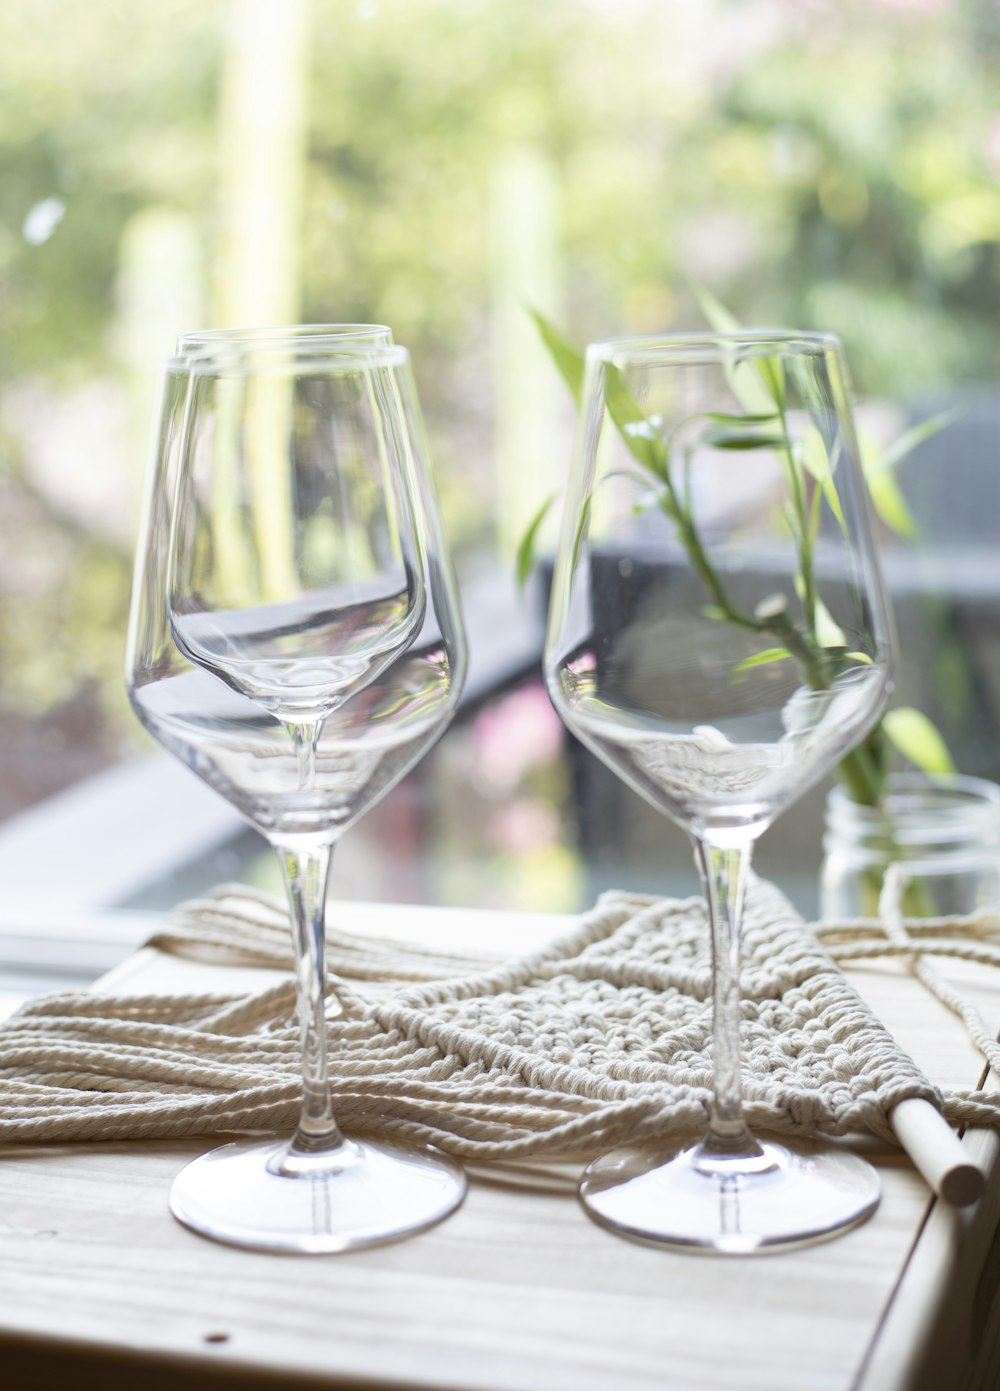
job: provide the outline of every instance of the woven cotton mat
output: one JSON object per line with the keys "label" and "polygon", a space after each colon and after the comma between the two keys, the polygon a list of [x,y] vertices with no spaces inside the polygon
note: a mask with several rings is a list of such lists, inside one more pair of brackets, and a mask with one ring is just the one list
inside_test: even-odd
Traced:
{"label": "woven cotton mat", "polygon": [[[514,960],[452,955],[330,930],[328,938],[330,1053],[334,1109],[345,1130],[434,1143],[467,1160],[584,1155],[624,1140],[701,1130],[711,1095],[711,1011],[708,931],[702,901],[654,899],[617,893],[606,894],[570,933],[536,954]],[[254,994],[142,995],[71,992],[32,1001],[0,1027],[0,1142],[171,1137],[294,1127],[299,1099],[299,1042],[291,981]],[[954,1122],[1000,1125],[996,1102],[977,1092],[942,1095],[899,1048],[776,888],[755,880],[748,891],[743,937],[743,1076],[748,1120],[756,1130],[786,1133],[869,1131],[891,1142],[888,1111],[904,1097],[924,1097]],[[232,965],[291,966],[291,937],[283,905],[260,894],[229,886],[175,911],[150,943],[165,951]],[[879,939],[872,926],[840,929],[834,949],[843,956],[918,949],[898,922]]]}

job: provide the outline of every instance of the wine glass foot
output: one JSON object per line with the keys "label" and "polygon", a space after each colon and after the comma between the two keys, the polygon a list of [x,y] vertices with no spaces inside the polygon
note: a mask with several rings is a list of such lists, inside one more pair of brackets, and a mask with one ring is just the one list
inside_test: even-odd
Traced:
{"label": "wine glass foot", "polygon": [[750,1174],[701,1173],[695,1166],[696,1145],[666,1153],[662,1148],[623,1148],[603,1156],[586,1167],[580,1183],[580,1199],[587,1213],[600,1225],[632,1239],[679,1250],[745,1254],[784,1250],[829,1239],[860,1224],[872,1213],[880,1197],[880,1180],[868,1162],[844,1149],[807,1140],[761,1143],[769,1164]]}
{"label": "wine glass foot", "polygon": [[277,1171],[289,1149],[287,1140],[231,1142],[190,1162],[175,1179],[170,1192],[170,1210],[183,1225],[216,1241],[251,1249],[285,1253],[328,1254],[385,1243],[424,1230],[446,1217],[460,1205],[468,1188],[464,1170],[452,1158],[430,1146],[405,1149],[375,1141],[348,1141],[332,1155],[316,1155],[296,1162],[294,1173]]}

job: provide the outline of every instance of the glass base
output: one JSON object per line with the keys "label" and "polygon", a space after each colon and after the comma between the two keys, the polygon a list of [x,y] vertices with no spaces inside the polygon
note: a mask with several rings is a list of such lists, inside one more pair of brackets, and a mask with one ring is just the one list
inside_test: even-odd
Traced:
{"label": "glass base", "polygon": [[788,1142],[760,1142],[763,1156],[752,1161],[753,1172],[733,1172],[734,1163],[716,1162],[711,1173],[696,1168],[700,1146],[665,1152],[663,1148],[622,1148],[599,1158],[585,1169],[578,1193],[585,1209],[596,1222],[626,1237],[679,1250],[746,1254],[787,1249],[829,1239],[863,1222],[878,1205],[881,1181],[870,1164],[848,1151],[799,1140]]}
{"label": "glass base", "polygon": [[347,1140],[336,1151],[311,1155],[290,1151],[289,1142],[272,1140],[230,1143],[198,1158],[186,1166],[176,1178],[170,1192],[170,1210],[179,1221],[200,1234],[231,1245],[274,1252],[326,1254],[385,1243],[428,1228],[455,1210],[464,1198],[468,1182],[458,1162],[430,1146],[404,1150],[381,1142]]}

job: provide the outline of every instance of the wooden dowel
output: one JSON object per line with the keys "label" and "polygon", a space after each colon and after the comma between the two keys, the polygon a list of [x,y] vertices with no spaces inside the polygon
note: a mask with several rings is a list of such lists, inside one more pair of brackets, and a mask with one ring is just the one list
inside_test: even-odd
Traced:
{"label": "wooden dowel", "polygon": [[979,1199],[985,1187],[985,1174],[969,1157],[958,1138],[938,1111],[928,1102],[919,1098],[909,1098],[899,1103],[889,1114],[890,1123],[899,1141],[934,1192],[951,1205],[961,1207],[970,1205]]}

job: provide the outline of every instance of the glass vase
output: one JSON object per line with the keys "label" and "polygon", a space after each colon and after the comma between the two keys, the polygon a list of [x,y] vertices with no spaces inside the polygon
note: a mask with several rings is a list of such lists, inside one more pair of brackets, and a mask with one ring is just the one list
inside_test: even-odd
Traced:
{"label": "glass vase", "polygon": [[956,775],[932,780],[918,775],[891,775],[886,796],[877,808],[853,802],[841,786],[834,787],[827,798],[821,889],[821,916],[827,921],[876,917],[885,874],[890,864],[900,863],[907,873],[900,903],[905,917],[964,916],[984,909],[1000,910],[1000,787],[983,779]]}

